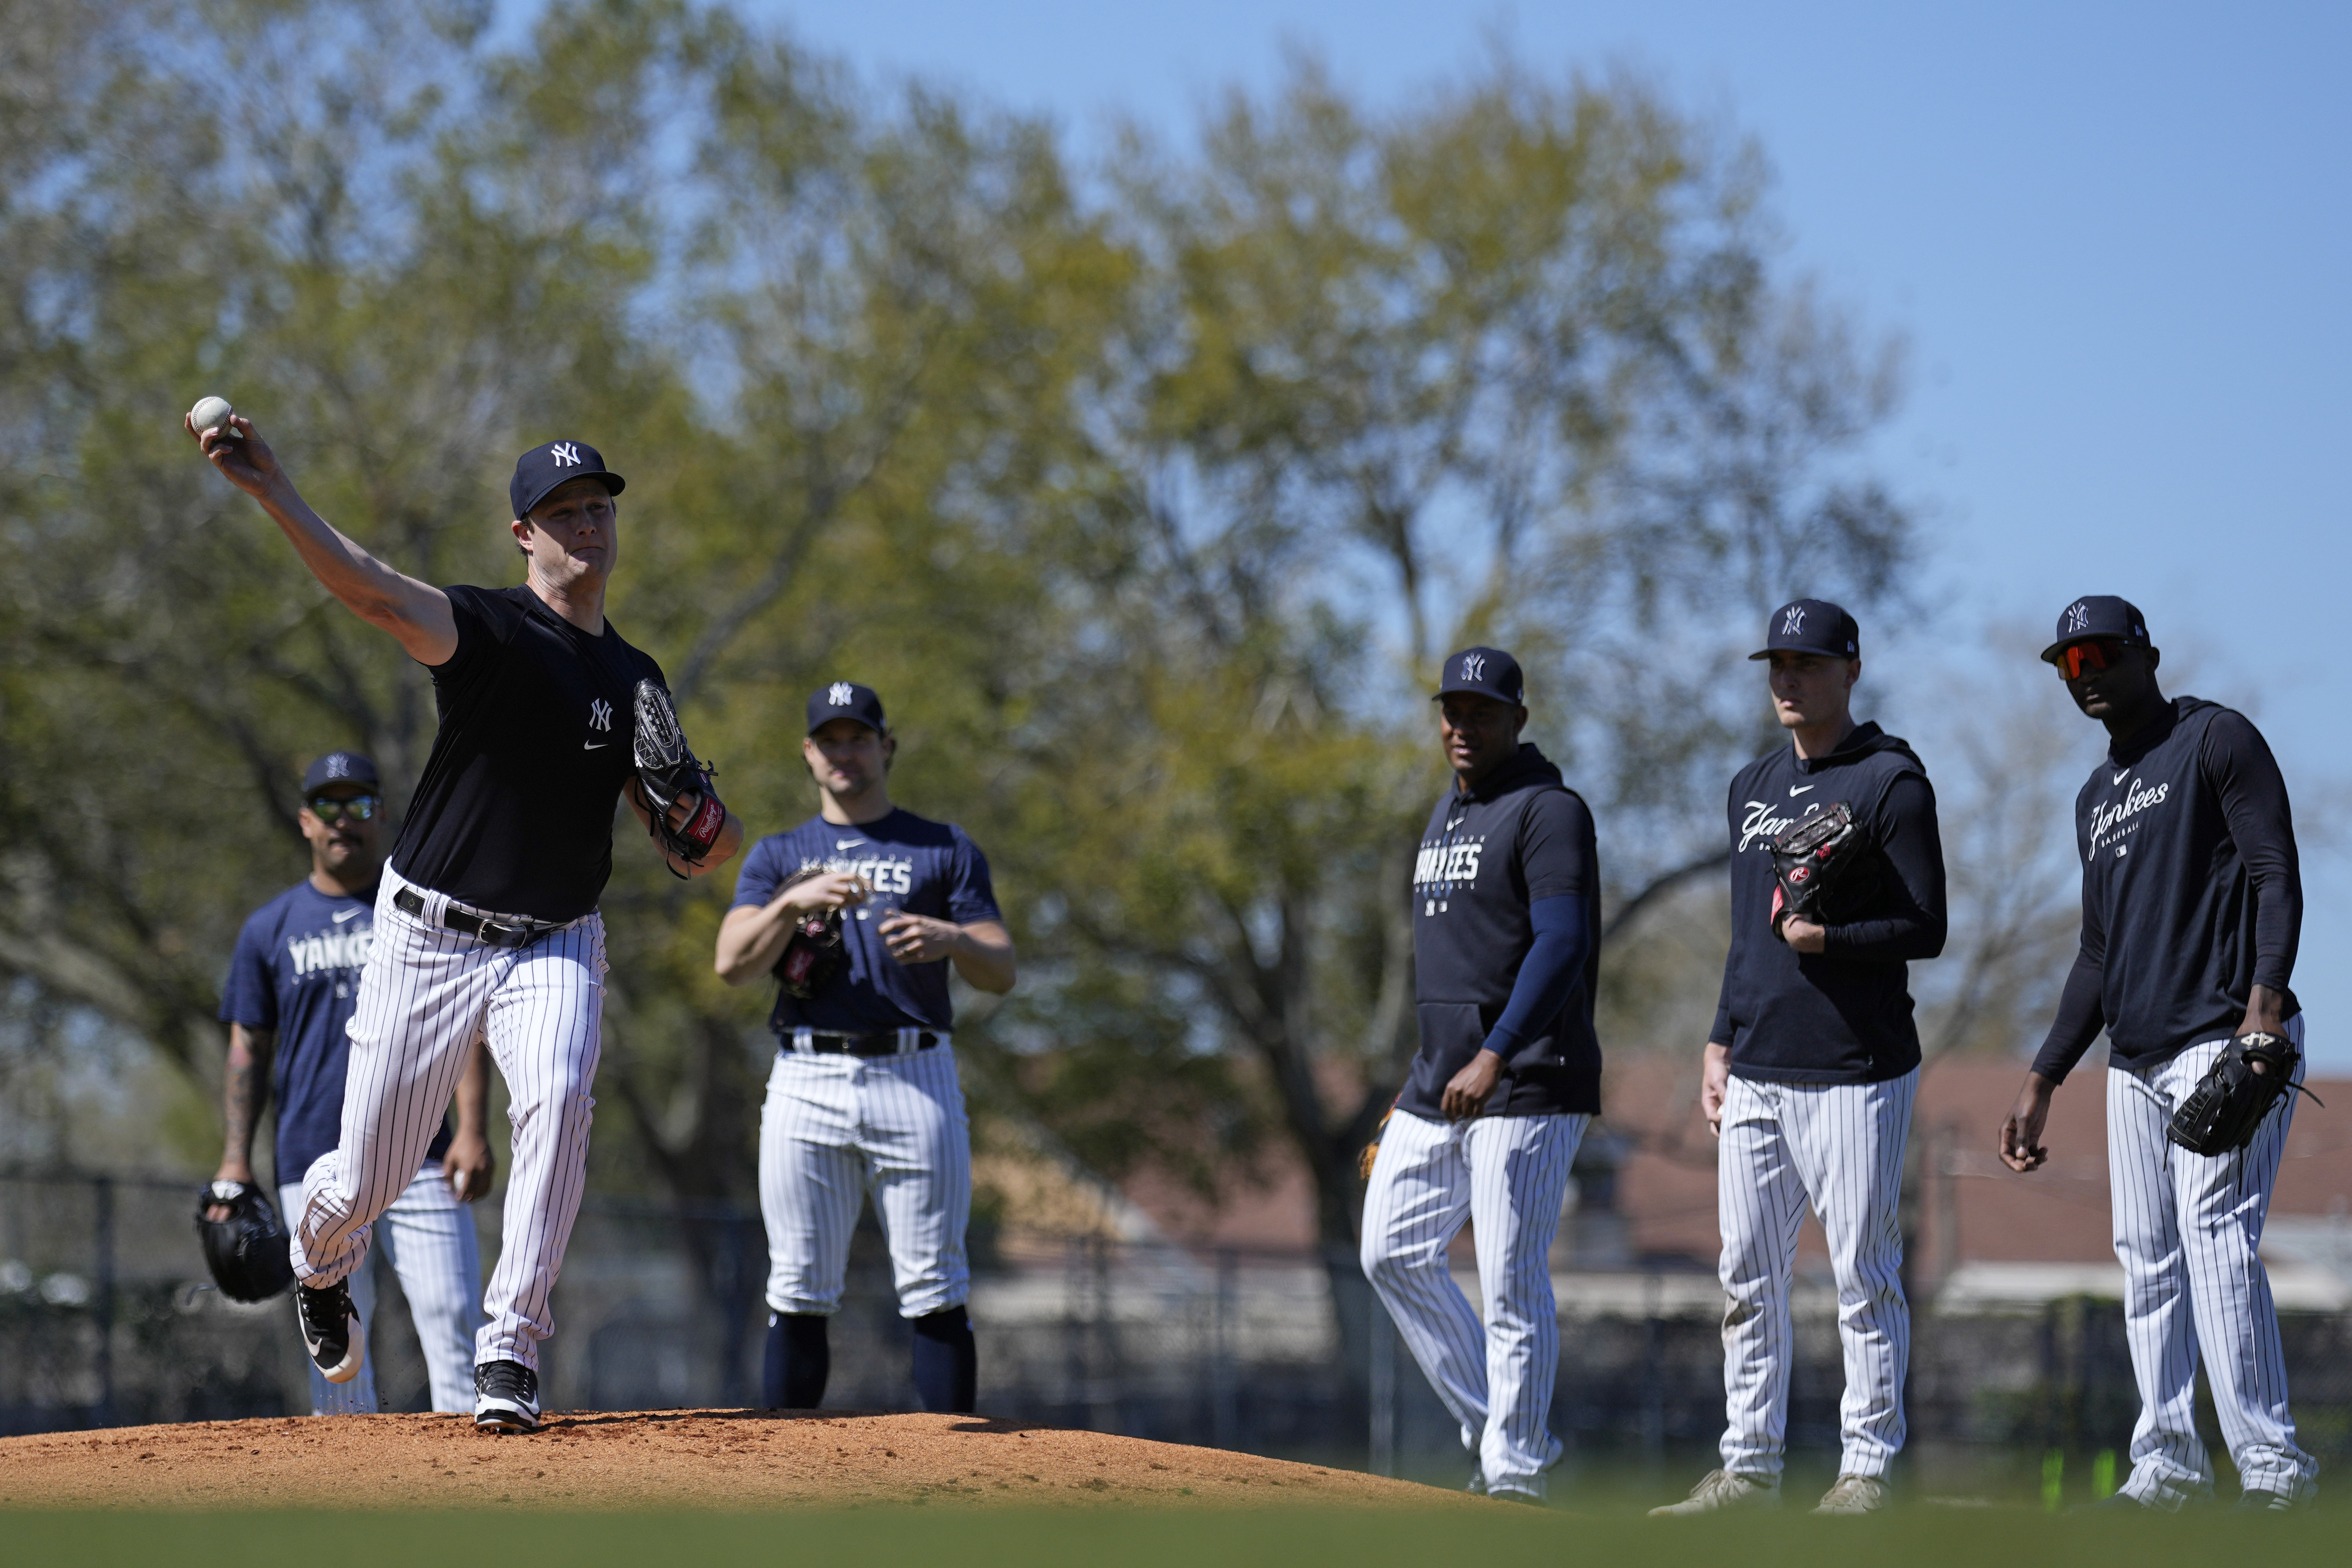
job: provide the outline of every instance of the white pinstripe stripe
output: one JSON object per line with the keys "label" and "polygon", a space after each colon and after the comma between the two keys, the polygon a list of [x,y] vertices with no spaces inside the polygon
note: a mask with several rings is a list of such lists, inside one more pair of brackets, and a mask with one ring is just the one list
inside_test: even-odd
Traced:
{"label": "white pinstripe stripe", "polygon": [[350,1275],[367,1253],[371,1224],[396,1200],[417,1168],[452,1099],[468,1046],[483,1037],[508,1087],[514,1147],[503,1211],[502,1247],[483,1302],[488,1320],[476,1334],[476,1363],[509,1359],[537,1369],[537,1344],[554,1331],[549,1300],[583,1192],[605,973],[602,917],[593,913],[521,949],[493,948],[439,925],[447,900],[419,887],[426,907],[419,919],[396,909],[392,898],[409,884],[387,867],[375,910],[375,936],[356,997],[339,1147],[311,1165],[291,1248],[296,1273],[306,1283],[331,1283]]}
{"label": "white pinstripe stripe", "polygon": [[[2316,1460],[2296,1444],[2274,1304],[2258,1246],[2297,1096],[2286,1096],[2248,1149],[2220,1156],[2199,1156],[2168,1142],[2165,1125],[2228,1042],[2202,1041],[2151,1069],[2138,1071],[2110,1062],[2107,1077],[2108,1142],[2115,1244],[2126,1275],[2126,1332],[2143,1405],[2132,1442],[2133,1470],[2122,1489],[2142,1501],[2168,1509],[2212,1492],[2213,1467],[2194,1426],[2194,1382],[2201,1353],[2220,1424],[2243,1486],[2307,1500],[2315,1490]],[[2299,1015],[2284,1030],[2301,1050],[2305,1023]]]}
{"label": "white pinstripe stripe", "polygon": [[970,1289],[966,1241],[971,1191],[968,1120],[950,1047],[880,1058],[781,1050],[771,1073],[761,1128],[758,1182],[772,1259],[766,1298],[772,1311],[829,1315],[839,1308],[851,1238],[863,1199],[870,1190],[888,1244],[902,1316],[918,1318],[966,1302]]}
{"label": "white pinstripe stripe", "polygon": [[1898,1207],[1903,1161],[1918,1077],[1917,1070],[1875,1085],[1801,1085],[1728,1079],[1718,1153],[1718,1208],[1724,1245],[1718,1277],[1729,1300],[1725,1321],[1727,1426],[1720,1448],[1725,1469],[1770,1481],[1782,1471],[1792,1342],[1789,1292],[1800,1228],[1808,1203],[1822,1216],[1837,1285],[1846,1385],[1841,1405],[1842,1474],[1884,1477],[1906,1438],[1903,1394],[1910,1338],[1909,1314],[1900,1282],[1901,1248]]}
{"label": "white pinstripe stripe", "polygon": [[[1361,1265],[1422,1370],[1462,1426],[1464,1445],[1478,1455],[1486,1485],[1543,1494],[1544,1474],[1564,1451],[1547,1424],[1559,1359],[1558,1311],[1548,1263],[1573,1157],[1591,1118],[1584,1115],[1488,1116],[1459,1123],[1437,1123],[1399,1110],[1383,1132],[1365,1198]],[[1474,1226],[1486,1318],[1483,1323],[1450,1275],[1446,1250],[1466,1220]]]}

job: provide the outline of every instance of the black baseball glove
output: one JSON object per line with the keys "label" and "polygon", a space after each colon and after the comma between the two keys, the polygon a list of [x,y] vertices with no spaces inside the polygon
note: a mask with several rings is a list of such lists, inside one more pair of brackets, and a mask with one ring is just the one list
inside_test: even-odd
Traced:
{"label": "black baseball glove", "polygon": [[[725,826],[727,811],[710,784],[711,769],[696,759],[681,732],[668,692],[652,679],[641,679],[634,689],[634,756],[640,789],[650,816],[650,833],[672,856],[698,866],[708,855]],[[688,795],[697,801],[685,824],[673,826],[668,816],[673,806]]]}
{"label": "black baseball glove", "polygon": [[[268,1300],[284,1292],[294,1281],[288,1235],[274,1206],[257,1187],[238,1182],[216,1181],[199,1190],[195,1221],[208,1268],[220,1291],[232,1300],[251,1304]],[[208,1219],[206,1210],[224,1206],[230,1211],[226,1219]]]}
{"label": "black baseball glove", "polygon": [[1828,924],[1822,914],[1826,899],[1864,857],[1868,847],[1848,805],[1841,801],[1828,805],[1777,836],[1769,846],[1776,879],[1771,918],[1776,934],[1790,918],[1801,918],[1816,924]]}
{"label": "black baseball glove", "polygon": [[2247,1148],[2277,1102],[2291,1090],[2305,1093],[2319,1104],[2317,1097],[2291,1079],[2301,1056],[2290,1041],[2277,1034],[2256,1032],[2231,1040],[2173,1115],[2166,1130],[2169,1141],[2200,1155],[2218,1155]]}
{"label": "black baseball glove", "polygon": [[[784,994],[803,1001],[813,997],[848,966],[841,909],[835,909],[795,915],[787,942],[772,969]],[[786,879],[784,888],[824,873],[823,867],[805,867]]]}

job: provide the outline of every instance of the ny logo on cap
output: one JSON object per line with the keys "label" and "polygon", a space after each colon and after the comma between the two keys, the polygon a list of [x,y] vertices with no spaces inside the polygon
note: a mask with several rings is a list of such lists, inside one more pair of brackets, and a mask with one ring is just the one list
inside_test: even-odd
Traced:
{"label": "ny logo on cap", "polygon": [[551,444],[550,453],[558,466],[579,466],[583,463],[576,444],[567,442]]}
{"label": "ny logo on cap", "polygon": [[1473,654],[1465,657],[1462,663],[1462,679],[1470,681],[1477,681],[1483,679],[1485,658],[1484,655]]}
{"label": "ny logo on cap", "polygon": [[327,777],[331,779],[339,779],[350,776],[348,759],[341,753],[336,753],[328,758]]}
{"label": "ny logo on cap", "polygon": [[853,689],[851,683],[836,682],[829,685],[827,696],[829,705],[836,707],[845,707],[850,705],[853,700]]}
{"label": "ny logo on cap", "polygon": [[1782,630],[1782,636],[1795,636],[1801,634],[1805,612],[1801,606],[1791,606],[1786,611]]}
{"label": "ny logo on cap", "polygon": [[592,700],[591,728],[609,731],[614,710],[610,704],[601,700]]}
{"label": "ny logo on cap", "polygon": [[2078,602],[2067,611],[2065,632],[2070,635],[2086,629],[2089,617],[2086,602]]}

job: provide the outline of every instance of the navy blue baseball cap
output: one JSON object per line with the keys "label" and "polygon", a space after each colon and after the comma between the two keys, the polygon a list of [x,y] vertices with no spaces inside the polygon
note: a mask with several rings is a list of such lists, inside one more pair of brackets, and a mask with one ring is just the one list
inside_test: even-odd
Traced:
{"label": "navy blue baseball cap", "polygon": [[2115,595],[2090,595],[2076,599],[2059,616],[2056,626],[2056,640],[2042,652],[2041,659],[2054,663],[2059,654],[2070,644],[2091,639],[2110,639],[2138,646],[2150,645],[2142,613],[2128,601]]}
{"label": "navy blue baseball cap", "polygon": [[625,488],[623,477],[607,469],[600,454],[594,447],[575,440],[556,440],[530,449],[518,458],[509,489],[514,518],[520,519],[559,487],[573,479],[591,478],[601,479],[611,495],[618,495]]}
{"label": "navy blue baseball cap", "polygon": [[322,755],[310,763],[303,777],[302,793],[306,798],[326,784],[344,782],[375,788],[380,783],[376,765],[366,755],[348,751],[337,751]]}
{"label": "navy blue baseball cap", "polygon": [[1774,610],[1769,622],[1766,647],[1748,656],[1751,660],[1766,659],[1774,651],[1800,652],[1850,659],[1859,657],[1859,626],[1850,613],[1832,602],[1799,598]]}
{"label": "navy blue baseball cap", "polygon": [[879,734],[888,733],[881,700],[872,689],[855,682],[835,681],[813,692],[807,702],[808,733],[812,733],[832,720],[846,718],[864,724]]}
{"label": "navy blue baseball cap", "polygon": [[1443,666],[1441,685],[1433,700],[1455,693],[1477,694],[1515,706],[1524,705],[1524,681],[1520,666],[1509,653],[1490,647],[1474,647],[1449,656]]}

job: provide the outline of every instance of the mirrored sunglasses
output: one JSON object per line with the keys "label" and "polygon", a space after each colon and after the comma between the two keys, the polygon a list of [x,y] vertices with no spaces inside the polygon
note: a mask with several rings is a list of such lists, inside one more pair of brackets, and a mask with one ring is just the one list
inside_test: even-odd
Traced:
{"label": "mirrored sunglasses", "polygon": [[2087,641],[2071,645],[2060,651],[2054,661],[2063,679],[2073,680],[2087,671],[2105,671],[2117,663],[2122,644],[2095,641]]}
{"label": "mirrored sunglasses", "polygon": [[331,825],[347,817],[355,822],[367,822],[374,816],[381,804],[380,796],[362,795],[346,799],[315,797],[305,802],[307,808],[323,823]]}

